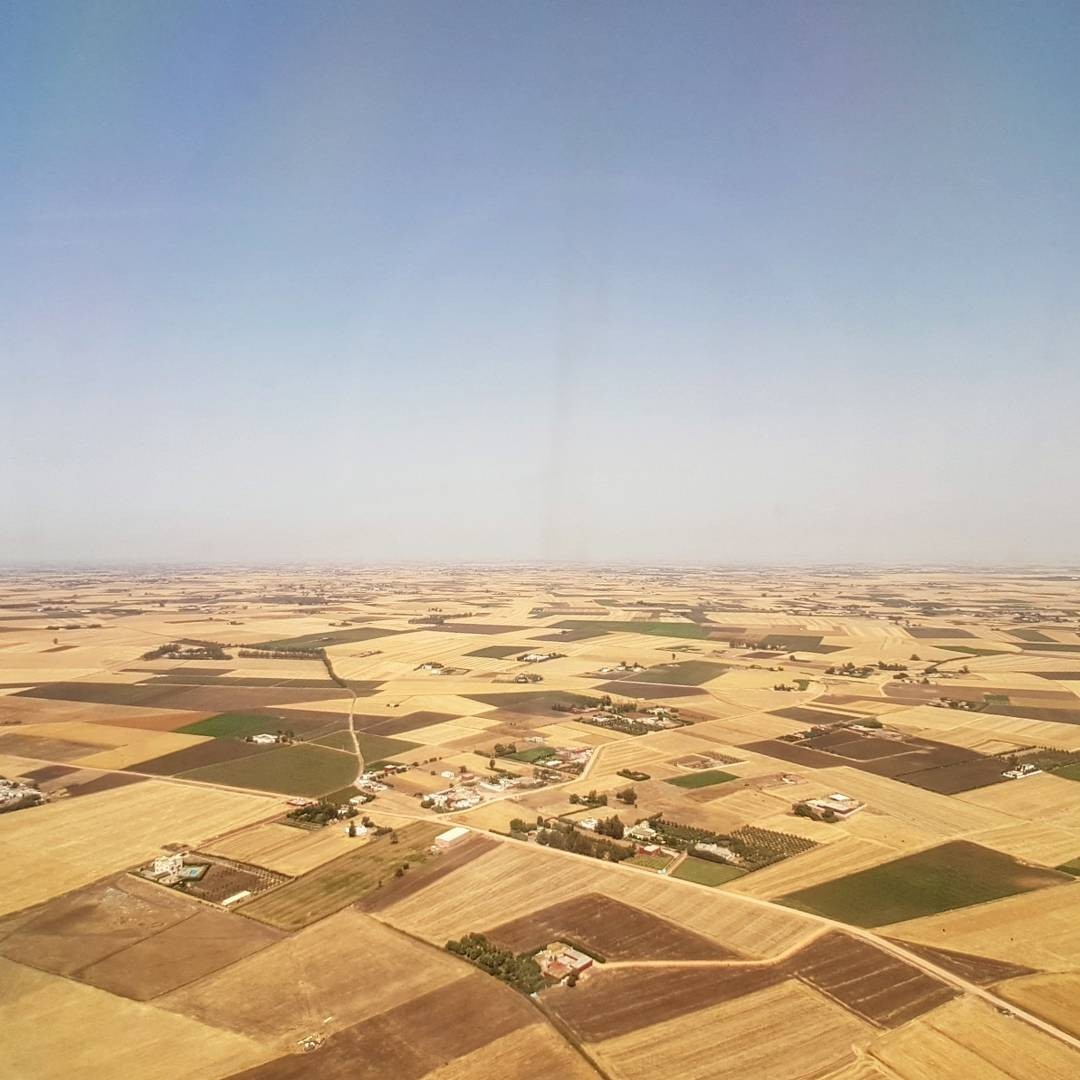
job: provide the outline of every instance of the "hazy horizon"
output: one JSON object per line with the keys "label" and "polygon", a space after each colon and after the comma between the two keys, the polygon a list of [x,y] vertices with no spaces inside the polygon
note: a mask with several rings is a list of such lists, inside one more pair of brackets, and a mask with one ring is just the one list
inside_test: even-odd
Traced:
{"label": "hazy horizon", "polygon": [[1063,3],[758,4],[238,3],[43,3],[7,5],[0,17],[3,250],[0,254],[0,565],[511,563],[666,565],[1059,566],[1077,563],[1080,372],[1080,114],[1080,6]]}

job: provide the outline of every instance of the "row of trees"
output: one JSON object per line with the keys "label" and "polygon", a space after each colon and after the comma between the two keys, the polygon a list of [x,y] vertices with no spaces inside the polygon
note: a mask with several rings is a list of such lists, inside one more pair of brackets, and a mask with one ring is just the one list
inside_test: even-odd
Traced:
{"label": "row of trees", "polygon": [[536,837],[537,843],[549,847],[573,852],[608,861],[619,862],[633,856],[635,850],[631,847],[615,843],[611,840],[594,837],[578,831],[572,826],[555,825],[551,827],[538,829]]}
{"label": "row of trees", "polygon": [[532,994],[542,989],[545,984],[540,968],[532,956],[525,954],[515,954],[492,943],[482,934],[471,933],[458,940],[449,940],[445,947],[448,951],[465,959],[514,988],[525,994]]}

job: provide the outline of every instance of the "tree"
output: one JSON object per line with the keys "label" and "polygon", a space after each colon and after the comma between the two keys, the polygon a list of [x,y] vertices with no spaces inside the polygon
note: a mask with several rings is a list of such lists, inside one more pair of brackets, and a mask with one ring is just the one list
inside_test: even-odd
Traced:
{"label": "tree", "polygon": [[616,798],[625,804],[631,806],[636,804],[636,792],[632,786],[616,792]]}
{"label": "tree", "polygon": [[348,828],[348,837],[356,837],[356,826],[354,821],[350,821]]}

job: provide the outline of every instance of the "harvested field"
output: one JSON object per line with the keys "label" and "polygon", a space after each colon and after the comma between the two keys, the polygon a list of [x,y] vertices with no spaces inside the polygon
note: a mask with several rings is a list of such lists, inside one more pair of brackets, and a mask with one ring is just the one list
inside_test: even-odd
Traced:
{"label": "harvested field", "polygon": [[1080,998],[1080,972],[1034,974],[1021,978],[1016,978],[998,988],[998,993],[1007,1000],[1047,1020],[1071,1034],[1080,1036],[1080,1013],[1077,1009],[1077,1003]]}
{"label": "harvested field", "polygon": [[732,959],[738,954],[702,936],[659,918],[652,914],[597,893],[578,896],[484,931],[490,940],[516,953],[535,951],[557,940],[571,941],[599,960],[681,960]]}
{"label": "harvested field", "polygon": [[1012,964],[1034,967],[1046,971],[1065,971],[1080,968],[1080,887],[1051,888],[1014,896],[972,908],[935,915],[893,925],[887,929],[888,935],[913,943],[986,957]]}
{"label": "harvested field", "polygon": [[720,1067],[724,1076],[781,1080],[802,1080],[841,1066],[853,1058],[853,1043],[862,1042],[873,1029],[804,985],[789,981],[725,1000],[664,1022],[642,1025],[642,1018],[652,1019],[652,1005],[647,999],[639,1001],[637,1022],[626,1034],[589,1047],[590,1052],[609,1074],[629,1080],[664,1075],[695,1080],[708,1080],[717,1076]]}
{"label": "harvested field", "polygon": [[141,1001],[152,999],[202,978],[275,943],[285,935],[261,924],[238,918],[227,912],[197,908],[185,920],[106,957],[77,973],[79,979],[115,994]]}
{"label": "harvested field", "polygon": [[[441,950],[435,950],[395,933],[367,916],[348,909],[157,1000],[158,1006],[260,1039],[286,1053],[295,1053],[297,1040],[316,1030],[328,1035],[471,974],[471,969]],[[299,1058],[309,1067],[312,1059]]]}
{"label": "harvested field", "polygon": [[279,793],[292,796],[316,797],[341,788],[355,780],[358,763],[352,754],[304,743],[280,747],[269,747],[267,753],[246,756],[184,772],[184,778],[210,783]]}
{"label": "harvested field", "polygon": [[62,762],[72,761],[102,752],[100,745],[92,744],[17,732],[0,733],[0,754]]}
{"label": "harvested field", "polygon": [[657,622],[642,620],[619,621],[603,620],[576,620],[572,619],[553,624],[554,629],[589,632],[590,637],[597,633],[627,633],[676,638],[709,639],[712,633],[710,629],[691,622]]}
{"label": "harvested field", "polygon": [[889,1076],[904,1080],[925,1080],[929,1077],[977,1077],[981,1080],[1072,1080],[1080,1067],[1080,1053],[1032,1027],[1003,1016],[987,1004],[969,996],[957,999],[914,1023],[890,1033],[871,1044],[869,1052],[873,1060],[881,1064]]}
{"label": "harvested field", "polygon": [[361,898],[354,907],[363,912],[377,912],[424,889],[498,846],[498,841],[475,832],[436,857],[428,859],[418,866],[412,867],[401,879],[395,876],[385,881],[383,886]]}
{"label": "harvested field", "polygon": [[779,897],[779,903],[863,927],[872,927],[907,920],[1067,882],[1068,875],[1025,865],[1004,854],[966,841],[955,841]]}
{"label": "harvested field", "polygon": [[[590,863],[508,841],[500,841],[498,848],[472,861],[449,878],[386,908],[380,915],[386,922],[439,945],[468,932],[528,915],[546,902],[550,905],[587,893],[597,892],[656,915],[695,932],[741,954],[756,957],[774,955],[809,937],[814,928],[803,917],[780,908],[752,906],[722,892],[677,885],[666,879],[594,860]],[[536,881],[543,881],[543,896],[537,896]]]}
{"label": "harvested field", "polygon": [[597,684],[594,689],[605,694],[618,695],[631,699],[660,700],[706,695],[708,692],[700,687],[690,686],[655,684],[637,681],[612,681]]}
{"label": "harvested field", "polygon": [[547,1022],[541,1021],[488,1043],[485,1047],[462,1056],[426,1074],[426,1080],[475,1080],[480,1077],[497,1076],[504,1080],[595,1080],[597,1072],[559,1036]]}
{"label": "harvested field", "polygon": [[1051,867],[1057,867],[1074,856],[1080,849],[1080,831],[1043,822],[1024,822],[977,834],[971,837],[976,843],[1003,851],[1017,858]]}
{"label": "harvested field", "polygon": [[73,683],[52,683],[22,692],[14,696],[148,708],[224,712],[337,698],[344,692],[337,686],[330,689],[294,689],[284,688],[152,685],[77,682]]}
{"label": "harvested field", "polygon": [[543,994],[543,1002],[583,1041],[593,1043],[638,1031],[646,1024],[651,1027],[672,1019],[746,996],[787,981],[788,974],[782,965],[748,966],[672,966],[596,968],[575,987],[555,986]]}
{"label": "harvested field", "polygon": [[380,887],[380,882],[390,879],[406,862],[412,868],[432,857],[427,850],[440,830],[438,826],[424,822],[414,822],[397,831],[398,843],[392,843],[390,836],[365,841],[353,851],[315,869],[292,883],[243,905],[240,909],[244,915],[286,930],[297,930],[341,909]]}
{"label": "harvested field", "polygon": [[770,899],[825,881],[836,880],[839,876],[859,871],[888,861],[895,857],[894,850],[878,842],[851,836],[845,836],[788,859],[745,876],[730,886],[734,892]]}
{"label": "harvested field", "polygon": [[[418,1080],[435,1068],[484,1048],[489,1043],[535,1025],[537,1015],[525,998],[487,975],[474,973],[448,987],[437,988],[332,1035],[318,1051],[318,1074],[321,1080],[381,1080],[391,1074],[398,1080]],[[240,1074],[232,1080],[308,1080],[311,1075],[311,1060],[301,1055],[291,1054]]]}
{"label": "harvested field", "polygon": [[0,923],[0,956],[56,974],[71,975],[117,951],[125,949],[188,919],[201,908],[178,894],[122,873],[108,880],[61,896],[29,910],[6,916]]}
{"label": "harvested field", "polygon": [[178,1060],[195,1076],[223,1077],[267,1059],[267,1050],[258,1041],[224,1030],[216,1024],[199,1022],[54,975],[41,972],[6,960],[0,960],[0,1004],[4,1017],[4,1070],[9,1077],[57,1080],[104,1075],[103,1048],[108,1050],[107,1074],[127,1080],[174,1080]]}
{"label": "harvested field", "polygon": [[311,831],[274,822],[252,826],[205,846],[205,850],[210,854],[263,867],[293,877],[297,877],[356,848],[356,839],[347,837],[345,825],[329,825],[316,831]]}
{"label": "harvested field", "polygon": [[196,845],[219,834],[268,817],[280,811],[278,802],[260,796],[151,781],[97,793],[92,799],[63,800],[26,812],[0,816],[0,852],[8,876],[0,900],[0,914],[38,903],[160,854],[163,844],[174,842]]}
{"label": "harvested field", "polygon": [[1035,974],[1032,968],[991,959],[986,957],[892,939],[910,952],[927,960],[941,968],[979,986],[988,986],[1003,980]]}
{"label": "harvested field", "polygon": [[789,962],[791,972],[863,1019],[880,1027],[895,1028],[955,997],[956,990],[898,958],[870,944],[840,932],[829,932],[800,950]]}
{"label": "harvested field", "polygon": [[524,626],[508,625],[480,624],[469,622],[463,623],[444,623],[427,628],[439,632],[479,635],[491,635],[524,632],[530,629]]}

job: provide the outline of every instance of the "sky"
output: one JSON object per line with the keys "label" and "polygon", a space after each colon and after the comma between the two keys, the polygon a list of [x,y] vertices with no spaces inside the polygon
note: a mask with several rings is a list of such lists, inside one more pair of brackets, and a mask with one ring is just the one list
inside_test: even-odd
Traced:
{"label": "sky", "polygon": [[1,0],[0,38],[0,563],[515,561],[731,563],[1080,563],[1080,64],[1080,6],[1074,3],[688,2],[200,2]]}

